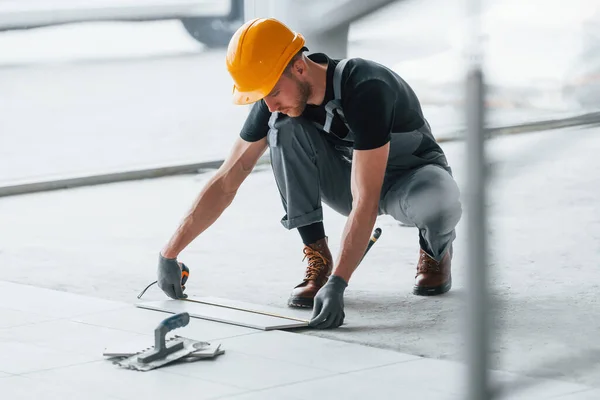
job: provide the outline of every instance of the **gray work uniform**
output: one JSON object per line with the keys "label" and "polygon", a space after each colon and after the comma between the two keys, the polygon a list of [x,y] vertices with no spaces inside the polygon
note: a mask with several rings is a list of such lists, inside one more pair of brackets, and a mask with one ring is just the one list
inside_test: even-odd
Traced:
{"label": "gray work uniform", "polygon": [[[333,78],[334,98],[326,104],[327,117],[323,126],[301,117],[293,118],[275,112],[271,115],[267,137],[270,152],[272,167],[285,212],[281,222],[288,230],[322,221],[322,201],[336,211],[346,216],[351,212],[352,200],[350,177],[353,150],[351,145],[354,139],[351,131],[343,140],[348,142],[348,146],[335,145],[324,136],[329,134],[333,116],[336,112],[346,123],[342,107],[341,78],[347,59],[337,63]],[[436,144],[435,151],[421,150],[425,136],[432,138],[429,125],[426,121],[424,125],[414,131],[391,133],[389,157],[379,204],[379,215],[390,215],[398,221],[418,228],[420,247],[434,258],[440,260],[455,238],[455,229],[462,212],[459,200],[459,190],[443,153]]]}

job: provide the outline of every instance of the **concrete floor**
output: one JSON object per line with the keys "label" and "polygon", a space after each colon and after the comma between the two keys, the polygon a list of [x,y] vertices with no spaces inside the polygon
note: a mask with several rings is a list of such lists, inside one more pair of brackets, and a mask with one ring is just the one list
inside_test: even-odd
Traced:
{"label": "concrete floor", "polygon": [[[561,130],[498,138],[488,143],[488,151],[492,164],[489,204],[490,265],[494,304],[492,316],[496,335],[492,351],[494,368],[535,376],[548,377],[600,387],[600,369],[597,362],[600,346],[597,342],[600,321],[597,317],[599,284],[596,258],[600,252],[600,212],[597,199],[600,186],[600,138],[597,128]],[[211,172],[204,174],[99,186],[4,198],[0,199],[0,280],[23,283],[112,300],[134,303],[141,288],[155,279],[156,257]],[[411,295],[418,249],[416,229],[403,227],[387,217],[379,217],[383,235],[353,277],[346,293],[346,325],[334,331],[305,331],[306,334],[397,350],[404,353],[448,360],[462,360],[465,342],[462,329],[465,287],[465,219],[459,224],[453,269],[454,287],[446,296],[426,298]],[[296,231],[287,232],[278,222],[283,213],[270,169],[265,165],[251,175],[232,204],[210,230],[196,240],[180,257],[191,269],[188,294],[214,296],[284,307],[289,291],[303,277],[302,247]],[[443,144],[461,187],[465,184],[464,143]],[[333,253],[337,252],[345,219],[325,207],[325,222]],[[155,286],[143,297],[147,300],[165,298]]]}

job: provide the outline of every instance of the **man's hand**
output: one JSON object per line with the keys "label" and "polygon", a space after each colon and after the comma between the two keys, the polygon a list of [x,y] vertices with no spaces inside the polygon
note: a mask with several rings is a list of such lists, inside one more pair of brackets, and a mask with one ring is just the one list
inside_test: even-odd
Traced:
{"label": "man's hand", "polygon": [[338,276],[332,275],[327,282],[318,292],[315,297],[312,317],[309,326],[319,329],[336,328],[342,325],[345,317],[343,296],[345,289],[348,285],[346,281]]}
{"label": "man's hand", "polygon": [[158,273],[158,279],[157,281],[158,285],[165,294],[173,299],[178,299],[187,298],[187,295],[183,293],[182,283],[182,269],[176,258],[166,258],[161,254],[159,254]]}

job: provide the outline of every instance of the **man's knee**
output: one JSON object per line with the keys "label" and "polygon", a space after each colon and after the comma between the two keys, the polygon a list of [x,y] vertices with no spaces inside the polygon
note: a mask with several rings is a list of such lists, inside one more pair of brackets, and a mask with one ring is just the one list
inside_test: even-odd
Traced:
{"label": "man's knee", "polygon": [[448,201],[444,202],[440,201],[439,202],[431,203],[427,207],[422,207],[414,214],[415,225],[421,228],[425,228],[432,233],[443,234],[447,233],[453,230],[459,222],[462,215],[462,207],[458,201]]}
{"label": "man's knee", "polygon": [[452,230],[458,223],[462,215],[462,206],[460,202],[460,193],[455,181],[444,170],[442,174],[428,174],[427,179],[422,179],[414,180],[409,192],[408,197],[407,212],[412,221],[418,226],[423,227],[427,227],[433,231],[440,232],[447,232]]}

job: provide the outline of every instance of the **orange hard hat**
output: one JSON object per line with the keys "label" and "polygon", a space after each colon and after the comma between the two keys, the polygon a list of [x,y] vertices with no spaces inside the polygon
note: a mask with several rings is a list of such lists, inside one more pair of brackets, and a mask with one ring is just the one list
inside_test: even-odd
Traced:
{"label": "orange hard hat", "polygon": [[289,62],[304,46],[305,40],[302,35],[289,29],[284,23],[272,18],[256,18],[245,23],[236,31],[229,42],[226,59],[227,68],[234,82],[233,93],[233,103],[242,105],[253,103],[267,96],[276,84]]}

